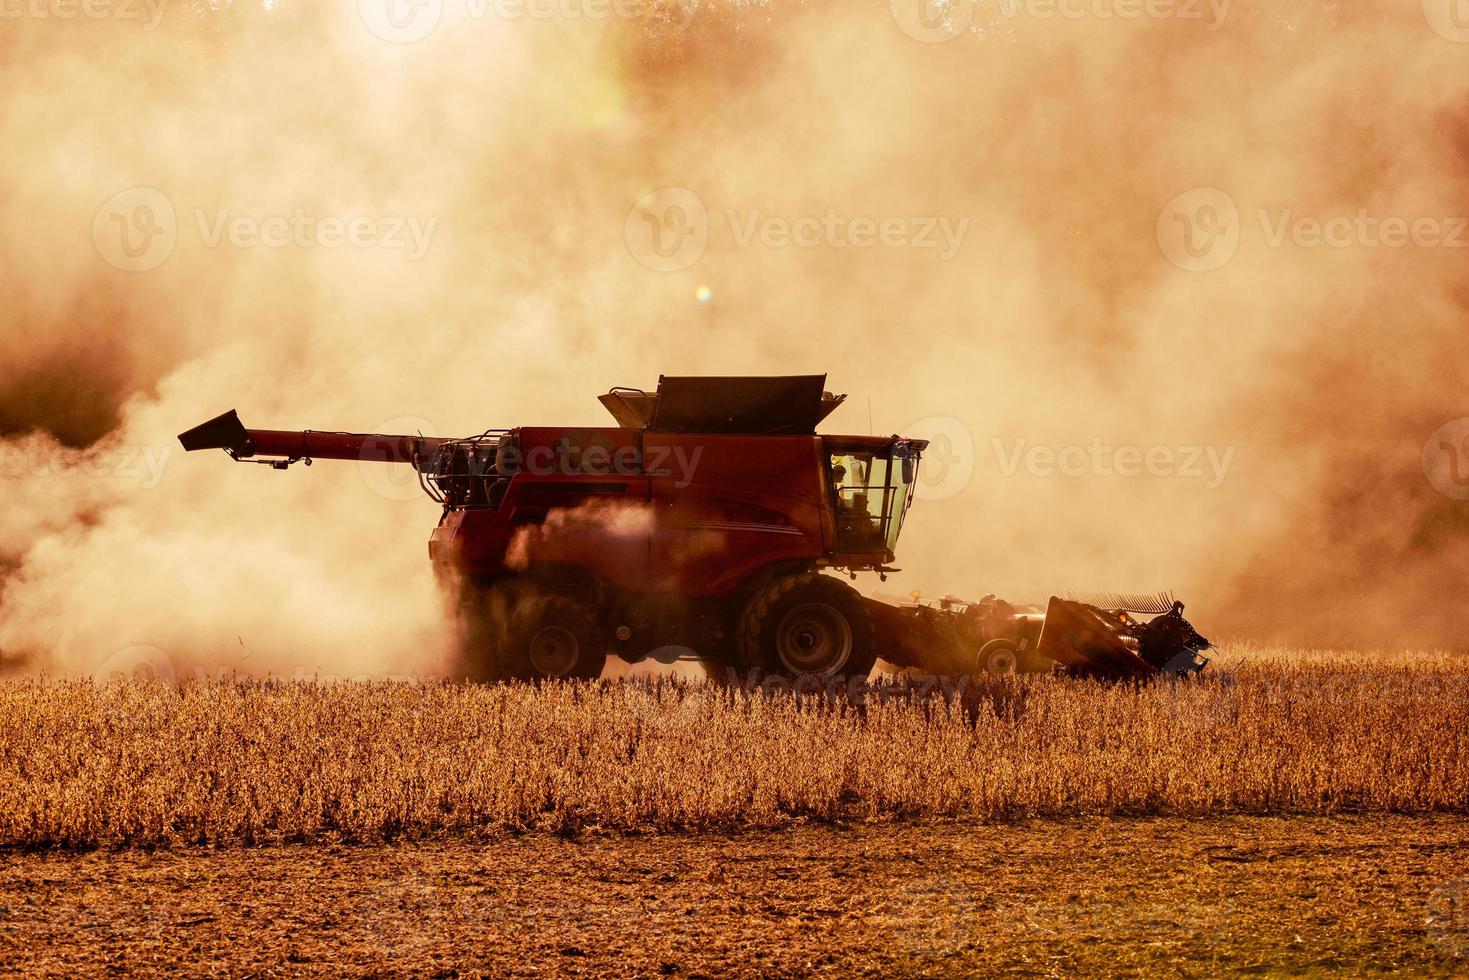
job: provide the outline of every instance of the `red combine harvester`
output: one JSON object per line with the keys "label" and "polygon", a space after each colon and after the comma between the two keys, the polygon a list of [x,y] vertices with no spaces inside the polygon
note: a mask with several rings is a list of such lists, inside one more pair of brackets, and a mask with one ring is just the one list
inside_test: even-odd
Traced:
{"label": "red combine harvester", "polygon": [[[599,398],[618,424],[614,427],[522,427],[459,438],[246,429],[233,410],[179,435],[185,450],[224,449],[232,458],[284,469],[298,460],[341,459],[413,465],[426,492],[444,507],[428,548],[438,576],[454,602],[467,674],[487,680],[599,676],[609,650],[633,662],[661,645],[685,645],[726,666],[791,677],[867,675],[879,654],[900,666],[929,666],[954,654],[927,649],[951,634],[964,650],[973,644],[962,629],[935,633],[932,616],[870,600],[827,571],[889,573],[926,442],[906,438],[816,434],[815,427],[846,399],[824,391],[824,375],[785,377],[662,377],[655,393],[620,387]],[[1117,628],[1095,624],[1079,603],[1064,603],[1050,612],[1065,629],[1049,629],[1037,648],[1068,669],[1111,676],[1158,672],[1137,656]]]}

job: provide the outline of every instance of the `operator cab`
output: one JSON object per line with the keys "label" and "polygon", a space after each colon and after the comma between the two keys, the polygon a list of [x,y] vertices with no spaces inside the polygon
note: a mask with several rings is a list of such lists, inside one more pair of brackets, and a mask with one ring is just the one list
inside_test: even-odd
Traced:
{"label": "operator cab", "polygon": [[836,527],[836,551],[845,555],[873,556],[883,561],[892,561],[903,520],[911,503],[918,464],[926,442],[899,438],[847,437],[822,437],[828,464]]}

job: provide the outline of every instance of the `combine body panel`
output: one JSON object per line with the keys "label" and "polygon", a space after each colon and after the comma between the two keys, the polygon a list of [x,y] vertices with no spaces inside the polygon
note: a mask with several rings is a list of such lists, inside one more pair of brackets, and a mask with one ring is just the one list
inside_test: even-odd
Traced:
{"label": "combine body panel", "polygon": [[899,437],[819,435],[814,428],[846,398],[824,391],[824,375],[772,378],[661,378],[656,392],[617,388],[600,398],[618,425],[605,427],[523,426],[454,439],[401,435],[247,429],[232,410],[179,436],[185,450],[221,449],[237,461],[264,463],[278,469],[320,458],[409,465],[444,511],[428,542],[432,566],[451,600],[468,672],[475,676],[517,679],[598,676],[609,648],[632,661],[661,645],[686,645],[730,667],[798,676],[866,675],[882,647],[899,664],[911,660],[954,669],[990,669],[1040,656],[1078,671],[1128,677],[1148,667],[1136,639],[1117,638],[1130,627],[1054,604],[1043,632],[1040,615],[1022,616],[998,600],[952,609],[894,609],[868,600],[823,570],[888,573],[926,442]]}
{"label": "combine body panel", "polygon": [[644,442],[645,459],[661,461],[651,475],[650,582],[653,590],[707,598],[731,594],[766,567],[784,564],[815,565],[834,553],[830,509],[822,506],[826,493],[819,436],[762,436],[647,433]]}
{"label": "combine body panel", "polygon": [[[793,563],[807,566],[837,559],[834,508],[822,504],[833,492],[825,476],[822,439],[816,436],[757,437],[732,435],[639,433],[631,430],[521,428],[507,434],[517,442],[526,469],[509,478],[502,495],[492,495],[481,505],[449,506],[431,538],[431,557],[469,575],[489,577],[522,572],[530,565],[576,566],[615,587],[711,598],[732,594],[770,565]],[[850,557],[864,563],[880,564],[892,555],[868,551]]]}

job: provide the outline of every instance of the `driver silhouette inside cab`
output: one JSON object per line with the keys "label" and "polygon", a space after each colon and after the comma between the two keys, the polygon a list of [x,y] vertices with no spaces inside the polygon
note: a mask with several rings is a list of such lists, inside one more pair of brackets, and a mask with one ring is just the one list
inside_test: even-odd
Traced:
{"label": "driver silhouette inside cab", "polygon": [[[882,546],[881,535],[874,517],[870,511],[867,491],[866,468],[861,461],[853,460],[854,480],[848,484],[846,466],[834,458],[832,470],[833,481],[836,492],[838,538],[840,546],[846,549],[863,550]],[[847,490],[854,491],[848,495]]]}

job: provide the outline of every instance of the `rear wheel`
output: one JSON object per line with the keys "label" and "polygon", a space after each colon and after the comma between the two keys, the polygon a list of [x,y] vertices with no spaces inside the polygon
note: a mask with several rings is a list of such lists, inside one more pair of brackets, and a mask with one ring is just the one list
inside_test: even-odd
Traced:
{"label": "rear wheel", "polygon": [[600,676],[605,665],[606,647],[595,617],[581,602],[566,596],[544,595],[531,598],[519,604],[510,614],[503,641],[498,651],[498,672],[503,679],[534,680],[559,678],[570,679],[593,679]]}
{"label": "rear wheel", "polygon": [[740,617],[739,639],[741,654],[747,665],[790,678],[868,675],[876,660],[874,625],[861,595],[844,583],[830,577],[809,573],[779,579],[750,598]]}

